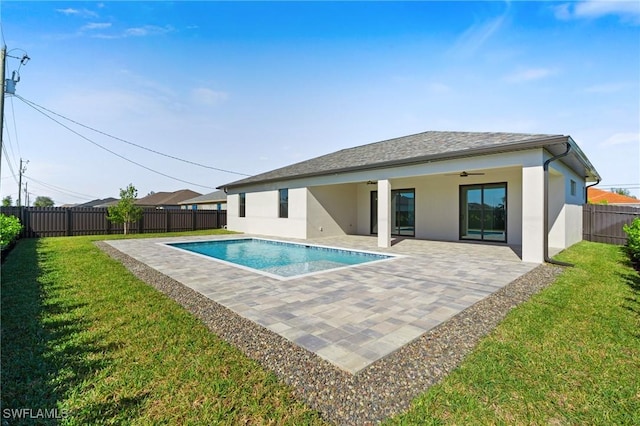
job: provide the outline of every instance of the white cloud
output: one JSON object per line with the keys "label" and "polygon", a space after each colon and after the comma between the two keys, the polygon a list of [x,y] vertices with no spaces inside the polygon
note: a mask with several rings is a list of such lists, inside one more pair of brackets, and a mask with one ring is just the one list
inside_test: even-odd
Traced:
{"label": "white cloud", "polygon": [[228,94],[224,92],[217,91],[207,88],[201,87],[192,90],[191,94],[194,101],[204,104],[209,105],[217,105],[224,101],[228,99]]}
{"label": "white cloud", "polygon": [[113,25],[110,23],[91,23],[84,25],[81,29],[81,31],[88,30],[98,30],[110,28]]}
{"label": "white cloud", "polygon": [[68,15],[75,15],[80,14],[80,11],[76,9],[71,8],[68,8],[64,9],[57,9],[56,11],[63,14]]}
{"label": "white cloud", "polygon": [[[141,37],[154,36],[166,34],[174,31],[173,27],[169,25],[163,27],[151,25],[144,25],[146,26],[128,28],[122,32],[118,33],[107,34],[103,33],[93,34],[91,37],[105,39],[120,39],[130,37]],[[103,24],[106,26],[101,29],[106,29],[108,25],[111,27],[112,24]],[[94,28],[98,30],[98,27]]]}
{"label": "white cloud", "polygon": [[601,146],[611,146],[631,144],[636,144],[636,145],[640,144],[640,133],[627,132],[623,133],[616,133],[607,138],[605,141],[601,143]]}
{"label": "white cloud", "polygon": [[173,31],[173,28],[171,26],[167,26],[163,27],[151,25],[146,25],[141,27],[137,27],[126,29],[123,36],[136,36],[134,37],[148,36],[165,34]]}
{"label": "white cloud", "polygon": [[631,23],[636,25],[640,24],[640,2],[636,1],[594,0],[587,0],[573,3],[566,3],[556,6],[554,10],[556,18],[561,20],[582,19],[595,19],[610,15],[619,16],[623,22]]}
{"label": "white cloud", "polygon": [[95,17],[99,16],[95,12],[85,9],[79,10],[81,9],[67,8],[65,9],[56,9],[56,12],[69,16],[93,17]]}
{"label": "white cloud", "polygon": [[527,69],[521,70],[505,77],[507,81],[513,83],[519,83],[542,79],[555,74],[555,71],[547,68],[531,68]]}
{"label": "white cloud", "polygon": [[495,33],[501,28],[505,19],[506,13],[500,16],[481,23],[475,24],[469,27],[458,39],[454,46],[453,51],[455,53],[466,55],[472,54],[480,48]]}

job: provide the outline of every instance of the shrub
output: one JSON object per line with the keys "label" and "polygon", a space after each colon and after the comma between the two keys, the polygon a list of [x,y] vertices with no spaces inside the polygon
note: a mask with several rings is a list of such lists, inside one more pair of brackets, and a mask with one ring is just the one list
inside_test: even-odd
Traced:
{"label": "shrub", "polygon": [[3,248],[8,245],[18,237],[22,229],[22,226],[18,218],[14,216],[8,216],[0,213],[0,247]]}
{"label": "shrub", "polygon": [[633,222],[629,225],[624,225],[623,229],[627,235],[627,244],[631,257],[636,261],[640,262],[640,218],[635,218]]}

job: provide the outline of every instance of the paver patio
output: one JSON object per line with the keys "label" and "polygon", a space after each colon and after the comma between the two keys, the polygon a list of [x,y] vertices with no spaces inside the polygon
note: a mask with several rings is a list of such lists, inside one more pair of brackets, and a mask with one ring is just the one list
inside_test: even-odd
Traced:
{"label": "paver patio", "polygon": [[166,246],[167,242],[229,239],[250,237],[250,235],[232,235],[120,240],[105,241],[118,250],[185,285],[244,317],[257,323],[310,351],[340,368],[353,374],[400,348],[436,326],[533,269],[537,264],[521,262],[514,248],[503,245],[439,242],[410,239],[399,240],[389,249],[379,250],[376,237],[360,236],[328,237],[304,242],[344,248],[383,252],[403,256],[391,260],[325,272],[283,281]]}

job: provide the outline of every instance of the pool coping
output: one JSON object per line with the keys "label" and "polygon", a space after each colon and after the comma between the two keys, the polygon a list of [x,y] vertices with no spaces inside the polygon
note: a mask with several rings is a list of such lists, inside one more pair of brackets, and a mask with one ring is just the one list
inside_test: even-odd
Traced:
{"label": "pool coping", "polygon": [[[191,254],[210,260],[258,274],[281,281],[286,281],[313,276],[320,274],[367,265],[388,261],[403,257],[404,255],[364,250],[347,249],[339,247],[289,241],[265,238],[261,237],[243,236],[243,237],[201,240],[195,241],[191,240],[183,241],[161,242],[155,243],[166,246],[173,249],[185,251]],[[339,251],[361,253],[379,256],[387,256],[387,259],[380,259],[372,260],[356,264],[334,267],[316,271],[290,276],[284,276],[239,264],[215,257],[174,246],[177,244],[202,243],[217,241],[228,241],[243,240],[255,240],[273,242],[298,246],[322,248]]]}

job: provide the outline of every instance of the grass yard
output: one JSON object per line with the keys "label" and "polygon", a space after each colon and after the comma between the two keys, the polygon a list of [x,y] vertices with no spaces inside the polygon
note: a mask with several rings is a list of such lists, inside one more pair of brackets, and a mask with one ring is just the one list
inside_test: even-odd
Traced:
{"label": "grass yard", "polygon": [[[291,389],[279,382],[275,376],[214,335],[179,305],[132,276],[118,263],[99,250],[92,242],[105,237],[68,237],[21,240],[2,267],[2,413],[6,409],[33,409],[29,416],[38,416],[37,410],[57,409],[67,417],[60,423],[72,425],[105,424],[287,424],[306,425],[323,424],[317,414],[292,398]],[[31,418],[21,424],[35,424]]]}
{"label": "grass yard", "polygon": [[413,402],[411,409],[407,413],[392,420],[388,424],[424,424],[587,425],[640,425],[640,276],[630,265],[623,248],[604,244],[582,242],[559,255],[557,259],[573,263],[577,267],[568,269],[555,283],[509,314],[490,336],[484,339],[462,365],[441,383]]}
{"label": "grass yard", "polygon": [[[104,254],[92,243],[105,236],[21,240],[2,267],[1,319],[2,333],[2,414],[5,421],[6,409],[57,410],[65,416],[59,423],[73,425],[100,424],[269,424],[314,425],[323,423],[318,414],[292,397],[292,390],[233,347],[220,340],[180,306],[130,274],[124,267]],[[640,424],[640,276],[631,267],[620,247],[582,242],[563,253],[559,259],[577,264],[565,272],[556,283],[510,313],[492,334],[484,339],[458,370],[413,402],[409,412],[389,420],[388,424],[410,425],[435,424]],[[34,424],[33,420],[17,421],[9,424]],[[171,236],[202,234],[198,232]]]}

